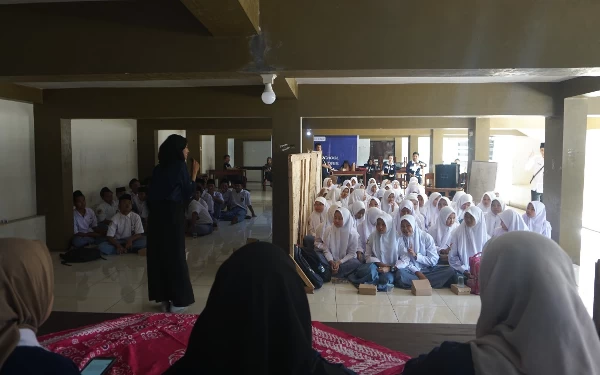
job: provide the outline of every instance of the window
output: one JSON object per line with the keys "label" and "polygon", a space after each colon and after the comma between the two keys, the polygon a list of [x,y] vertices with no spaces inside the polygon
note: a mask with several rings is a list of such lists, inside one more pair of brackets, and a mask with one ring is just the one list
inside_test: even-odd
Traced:
{"label": "window", "polygon": [[[423,176],[425,173],[429,173],[430,167],[430,152],[431,148],[430,141],[430,137],[418,137],[418,144],[419,160],[427,164],[427,166],[423,171]],[[412,154],[411,157],[412,159]]]}

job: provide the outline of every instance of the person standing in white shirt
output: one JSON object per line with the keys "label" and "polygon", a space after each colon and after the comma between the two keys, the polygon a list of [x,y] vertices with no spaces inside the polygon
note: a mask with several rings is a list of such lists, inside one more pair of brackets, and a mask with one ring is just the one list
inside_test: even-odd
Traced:
{"label": "person standing in white shirt", "polygon": [[111,222],[110,219],[117,213],[118,209],[118,203],[113,198],[113,194],[111,190],[107,187],[103,187],[100,192],[100,195],[103,201],[96,208],[96,215],[97,219],[98,227],[102,229],[107,230]]}
{"label": "person standing in white shirt", "polygon": [[540,155],[535,155],[533,150],[528,161],[525,166],[525,170],[533,172],[530,182],[531,194],[531,200],[543,202],[543,191],[544,169],[544,155],[545,143],[540,143]]}
{"label": "person standing in white shirt", "polygon": [[198,236],[203,236],[213,233],[213,219],[209,212],[205,202],[201,198],[201,188],[198,187],[194,197],[189,204],[186,213],[186,218],[188,222],[188,233],[193,235],[194,233]]}
{"label": "person standing in white shirt", "polygon": [[123,194],[119,200],[119,212],[111,218],[111,223],[108,229],[107,236],[107,242],[104,242],[99,245],[99,250],[106,255],[122,254],[130,252],[135,253],[145,253],[146,243],[146,237],[143,235],[144,231],[141,218],[138,214],[132,212],[132,197],[128,194]]}
{"label": "person standing in white shirt", "polygon": [[250,219],[250,217],[246,217],[247,210],[250,210],[252,217],[257,217],[251,204],[250,193],[242,188],[242,184],[238,182],[234,183],[234,189],[230,193],[228,204],[228,211],[222,214],[221,220],[230,221],[233,225],[245,219],[245,218]]}

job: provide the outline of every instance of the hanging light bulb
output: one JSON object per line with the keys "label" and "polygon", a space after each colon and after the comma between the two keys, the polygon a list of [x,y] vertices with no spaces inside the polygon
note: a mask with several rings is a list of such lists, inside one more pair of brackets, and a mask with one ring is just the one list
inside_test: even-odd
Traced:
{"label": "hanging light bulb", "polygon": [[272,85],[276,76],[275,74],[262,74],[261,76],[263,80],[263,84],[265,85],[265,88],[261,96],[262,102],[268,105],[269,105],[274,103],[276,99],[276,95],[273,90]]}

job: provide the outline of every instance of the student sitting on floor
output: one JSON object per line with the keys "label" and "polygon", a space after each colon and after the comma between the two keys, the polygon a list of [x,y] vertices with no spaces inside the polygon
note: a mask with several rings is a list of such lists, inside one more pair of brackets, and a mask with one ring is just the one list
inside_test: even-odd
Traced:
{"label": "student sitting on floor", "polygon": [[494,197],[491,204],[490,211],[484,215],[486,223],[486,231],[490,237],[494,234],[495,229],[501,226],[500,213],[505,210],[505,205],[502,199],[498,197]]}
{"label": "student sitting on floor", "polygon": [[371,197],[367,199],[368,204],[367,208],[370,208],[375,207],[381,209],[381,204],[379,199],[375,197]]}
{"label": "student sitting on floor", "polygon": [[132,211],[132,199],[130,195],[126,194],[119,199],[119,211],[112,219],[107,234],[107,241],[99,244],[99,250],[106,255],[111,255],[128,253],[138,253],[141,249],[145,253],[146,243],[146,237],[143,235],[144,231],[141,218],[139,215]]}
{"label": "student sitting on floor", "polygon": [[213,203],[213,218],[218,221],[220,218],[221,212],[224,207],[225,202],[222,193],[216,189],[215,180],[209,179],[207,182],[207,188],[208,194],[212,197]]}
{"label": "student sitting on floor", "polygon": [[347,209],[342,207],[336,210],[334,216],[333,225],[328,228],[323,235],[324,255],[331,267],[333,276],[337,277],[344,278],[356,270],[360,263],[356,257],[358,242],[358,234],[352,223],[351,212]]}
{"label": "student sitting on floor", "polygon": [[510,209],[507,209],[498,215],[500,219],[501,223],[500,227],[495,229],[491,237],[491,238],[495,238],[500,236],[506,233],[516,231],[529,231],[529,229],[525,223],[522,217],[516,212]]}
{"label": "student sitting on floor", "polygon": [[146,230],[148,215],[149,217],[149,211],[147,201],[147,189],[145,186],[141,186],[138,190],[139,212],[140,218],[141,216],[143,226],[145,231]]}
{"label": "student sitting on floor", "polygon": [[424,221],[425,229],[427,230],[434,225],[439,215],[439,212],[437,208],[437,205],[441,197],[440,193],[436,192],[432,193],[422,209],[421,212],[424,217]]}
{"label": "student sitting on floor", "polygon": [[477,206],[472,206],[467,209],[465,213],[465,218],[458,228],[453,231],[451,237],[451,248],[448,261],[451,266],[458,274],[462,274],[467,278],[471,278],[470,271],[469,258],[483,251],[484,246],[489,239],[486,228],[484,216],[481,210]]}
{"label": "student sitting on floor", "polygon": [[381,202],[382,207],[382,211],[383,211],[393,217],[397,215],[398,211],[399,210],[398,205],[395,201],[395,196],[394,191],[390,189],[385,192],[383,198]]}
{"label": "student sitting on floor", "polygon": [[376,183],[370,183],[368,186],[367,190],[367,194],[375,198],[379,189]]}
{"label": "student sitting on floor", "polygon": [[349,203],[350,187],[343,187],[340,192],[340,196],[338,201],[341,206],[345,208],[349,209],[350,206]]}
{"label": "student sitting on floor", "polygon": [[98,227],[104,230],[107,230],[110,223],[110,219],[115,215],[118,210],[118,202],[113,199],[113,194],[111,190],[107,187],[103,187],[100,192],[101,199],[103,200],[96,208],[96,215],[97,219]]}
{"label": "student sitting on floor", "polygon": [[555,242],[531,232],[512,232],[491,241],[487,246],[480,265],[480,289],[481,313],[478,320],[475,339],[467,343],[444,342],[428,354],[414,358],[407,362],[402,375],[450,375],[459,374],[514,375],[577,374],[600,375],[600,342],[596,328],[579,295],[571,258]]}
{"label": "student sitting on floor", "polygon": [[75,207],[73,211],[74,221],[74,236],[72,240],[72,245],[76,248],[81,248],[92,244],[96,244],[103,240],[104,240],[103,235],[105,231],[98,227],[96,216],[93,210],[86,208],[86,202],[85,197],[81,191],[78,190],[73,193],[73,202]]}
{"label": "student sitting on floor", "polygon": [[355,222],[355,227],[358,228],[358,227],[365,219],[365,210],[366,212],[365,204],[361,201],[357,201],[352,204],[350,210]]}
{"label": "student sitting on floor", "polygon": [[221,220],[227,221],[231,221],[231,224],[235,224],[244,220],[245,219],[250,219],[250,217],[245,215],[249,209],[253,218],[257,217],[251,204],[250,193],[242,188],[242,184],[237,181],[234,184],[234,190],[230,192],[230,199],[228,202],[228,211],[221,214]]}
{"label": "student sitting on floor", "polygon": [[417,193],[412,193],[407,195],[405,200],[410,200],[413,204],[413,210],[412,214],[416,219],[418,225],[421,230],[425,230],[425,219],[423,215],[421,214],[420,210],[420,206]]}
{"label": "student sitting on floor", "polygon": [[451,203],[451,207],[458,213],[457,209],[458,201],[462,196],[466,194],[464,191],[457,191],[452,198]]}
{"label": "student sitting on floor", "polygon": [[332,204],[334,205],[330,205],[327,211],[326,220],[319,225],[316,229],[315,240],[315,248],[319,251],[323,252],[325,247],[323,241],[323,237],[326,231],[333,223],[335,213],[338,209],[342,207],[337,204]]}
{"label": "student sitting on floor", "polygon": [[400,218],[401,226],[401,238],[400,236],[398,255],[400,260],[398,264],[399,269],[396,274],[395,284],[399,287],[404,289],[408,289],[412,287],[412,281],[420,279],[429,279],[432,288],[438,288],[449,287],[455,277],[455,273],[451,267],[443,266],[437,266],[439,258],[438,252],[433,239],[429,234],[421,230],[416,224],[415,216],[410,215],[406,215]]}
{"label": "student sitting on floor", "polygon": [[459,198],[457,202],[457,206],[455,210],[457,215],[457,219],[460,224],[464,219],[464,215],[466,211],[469,207],[474,206],[473,200],[471,195],[469,194],[464,194]]}
{"label": "student sitting on floor", "polygon": [[522,216],[529,229],[533,232],[538,233],[550,239],[552,230],[551,224],[546,220],[546,209],[544,203],[537,201],[533,201],[528,204],[527,208],[526,213]]}
{"label": "student sitting on floor", "polygon": [[320,197],[315,199],[313,207],[313,211],[310,216],[308,222],[308,235],[315,236],[318,226],[327,221],[327,214],[328,206],[327,202],[324,198]]}
{"label": "student sitting on floor", "polygon": [[400,203],[404,198],[403,189],[402,189],[399,181],[397,180],[393,180],[391,184],[391,189],[394,193],[396,203]]}
{"label": "student sitting on floor", "polygon": [[401,222],[400,220],[403,216],[408,215],[415,217],[416,224],[420,230],[424,230],[424,225],[421,221],[421,219],[415,216],[415,204],[410,200],[406,199],[400,203],[399,207],[398,214],[394,216],[394,224],[396,231],[400,236],[401,232]]}
{"label": "student sitting on floor", "polygon": [[115,191],[117,203],[118,201],[118,199],[123,195],[127,193],[126,191],[126,187],[117,187]]}
{"label": "student sitting on floor", "polygon": [[38,341],[36,333],[50,315],[53,307],[54,295],[54,271],[52,259],[48,250],[42,242],[11,238],[0,238],[0,375],[79,375],[80,373],[76,365],[69,359],[45,349]]}
{"label": "student sitting on floor", "polygon": [[491,204],[493,199],[496,198],[495,194],[492,190],[492,192],[488,192],[484,193],[479,204],[477,206],[481,209],[485,216],[491,209]]}
{"label": "student sitting on floor", "polygon": [[376,284],[382,285],[393,284],[398,266],[399,262],[398,253],[398,237],[394,227],[392,217],[388,214],[380,211],[376,221],[376,230],[369,236],[366,246],[366,262],[376,265],[372,270],[373,280]]}
{"label": "student sitting on floor", "polygon": [[440,255],[445,255],[449,254],[451,246],[451,234],[459,225],[456,221],[456,215],[454,211],[451,207],[444,207],[440,212],[437,222],[430,228],[428,232],[433,238]]}
{"label": "student sitting on floor", "polygon": [[226,179],[221,180],[219,187],[220,185],[219,191],[221,194],[223,198],[224,202],[223,210],[228,207],[229,203],[231,199],[231,193],[232,189],[230,188],[230,184],[228,180]]}
{"label": "student sitting on floor", "polygon": [[357,254],[357,259],[363,264],[365,260],[366,249],[368,240],[371,234],[376,231],[377,219],[383,211],[376,207],[372,207],[367,210],[365,216],[365,220],[358,226],[357,231],[359,235],[358,241]]}
{"label": "student sitting on floor", "polygon": [[139,214],[140,209],[140,205],[138,197],[138,191],[141,185],[140,181],[136,178],[134,178],[130,180],[129,185],[130,190],[129,195],[130,195],[132,199],[133,209],[134,212]]}
{"label": "student sitting on floor", "polygon": [[191,235],[196,234],[196,236],[204,236],[213,233],[213,219],[205,205],[206,204],[201,198],[201,188],[198,187],[193,198],[189,204],[186,213],[187,224],[188,229],[187,232]]}
{"label": "student sitting on floor", "polygon": [[208,211],[212,218],[214,215],[214,201],[211,194],[210,195],[208,191],[205,187],[206,184],[203,183],[201,186],[201,191],[200,189],[201,194],[200,198],[206,205],[206,207]]}

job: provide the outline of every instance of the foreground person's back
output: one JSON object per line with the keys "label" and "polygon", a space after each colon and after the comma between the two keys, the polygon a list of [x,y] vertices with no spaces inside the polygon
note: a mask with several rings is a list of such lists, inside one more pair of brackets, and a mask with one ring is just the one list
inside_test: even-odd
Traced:
{"label": "foreground person's back", "polygon": [[219,268],[205,308],[194,326],[185,356],[171,367],[165,374],[272,374],[354,374],[341,366],[329,364],[312,349],[312,330],[309,306],[301,280],[290,257],[281,249],[269,243],[257,242],[243,247],[237,251]]}

